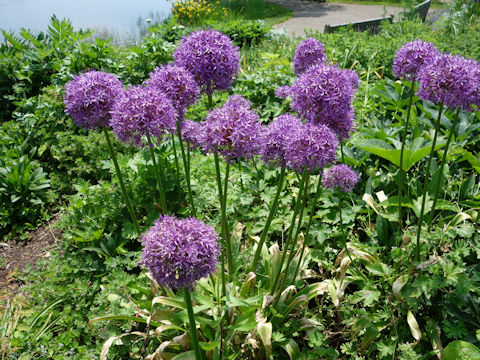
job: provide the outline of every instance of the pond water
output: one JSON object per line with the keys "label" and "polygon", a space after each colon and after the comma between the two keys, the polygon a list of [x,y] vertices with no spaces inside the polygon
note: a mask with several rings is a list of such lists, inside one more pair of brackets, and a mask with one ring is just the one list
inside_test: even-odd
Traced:
{"label": "pond water", "polygon": [[[22,28],[30,29],[36,32],[41,31],[46,31],[49,24],[51,16],[55,14],[60,19],[65,18],[69,19],[76,30],[83,29],[95,29],[100,37],[113,37],[116,42],[131,42],[139,39],[140,33],[149,23],[159,21],[167,17],[173,4],[167,0],[0,0],[0,29],[11,31],[17,31]],[[0,40],[4,39],[0,32]]]}

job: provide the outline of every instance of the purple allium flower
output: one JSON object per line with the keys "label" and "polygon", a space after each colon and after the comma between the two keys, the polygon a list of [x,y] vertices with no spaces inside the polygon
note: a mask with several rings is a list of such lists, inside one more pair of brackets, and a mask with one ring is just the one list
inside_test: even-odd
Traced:
{"label": "purple allium flower", "polygon": [[292,87],[291,92],[292,101],[290,107],[301,117],[315,124],[324,124],[330,127],[333,132],[337,134],[340,138],[348,138],[351,132],[354,128],[354,116],[353,99],[356,88],[353,86],[358,79],[350,70],[343,70],[336,67],[323,65],[316,65],[311,67],[303,74],[298,79]]}
{"label": "purple allium flower", "polygon": [[393,72],[396,77],[406,80],[417,80],[419,73],[423,67],[432,63],[436,57],[440,55],[439,52],[432,43],[422,41],[417,39],[403,45],[397,52],[394,58],[393,65]]}
{"label": "purple allium flower", "polygon": [[258,116],[250,107],[248,101],[238,95],[234,95],[229,97],[225,104],[220,108],[216,108],[209,113],[204,124],[204,138],[203,149],[207,152],[217,152],[223,156],[226,161],[230,161],[243,158],[248,158],[259,153],[260,147],[260,140],[262,137],[263,128],[258,120]]}
{"label": "purple allium flower", "polygon": [[178,219],[172,216],[161,216],[154,224],[142,237],[143,248],[140,265],[151,272],[154,278],[159,284],[175,289],[186,288],[193,289],[196,281],[213,273],[216,269],[218,257],[220,253],[218,242],[218,235],[212,227],[195,218]]}
{"label": "purple allium flower", "polygon": [[285,114],[280,116],[268,125],[263,134],[261,150],[261,155],[266,163],[274,165],[278,165],[282,167],[286,166],[285,154],[286,144],[289,138],[303,127],[303,123],[295,115]]}
{"label": "purple allium flower", "polygon": [[323,187],[327,189],[333,189],[339,187],[341,191],[346,192],[351,192],[359,180],[358,174],[348,166],[344,164],[338,164],[340,165],[335,165],[326,170],[323,175],[322,182]]}
{"label": "purple allium flower", "polygon": [[305,72],[308,68],[314,65],[320,64],[324,64],[326,60],[325,50],[323,44],[319,40],[312,38],[308,38],[299,43],[296,49],[293,62],[294,70],[297,76],[299,76]]}
{"label": "purple allium flower", "polygon": [[72,117],[75,124],[86,129],[94,129],[99,127],[108,126],[111,115],[110,113],[117,98],[123,93],[124,89],[120,80],[112,74],[98,71],[89,71],[80,75],[74,76],[72,80],[65,85],[65,91],[64,102],[66,107],[65,112]]}
{"label": "purple allium flower", "polygon": [[338,144],[338,139],[328,126],[319,124],[308,123],[300,127],[295,128],[286,140],[285,157],[287,167],[301,173],[305,169],[311,172],[319,170],[336,161],[336,148]]}
{"label": "purple allium flower", "polygon": [[193,149],[201,147],[204,141],[204,125],[198,122],[193,121],[188,119],[185,119],[182,124],[181,131],[182,139],[189,145],[191,149]]}
{"label": "purple allium flower", "polygon": [[181,119],[182,119],[187,107],[195,103],[199,96],[200,90],[192,75],[185,69],[174,64],[170,64],[157,68],[150,74],[150,78],[145,83],[146,87],[150,87],[158,90],[164,93],[171,100]]}
{"label": "purple allium flower", "polygon": [[449,54],[441,54],[431,64],[423,68],[419,76],[420,82],[418,94],[421,98],[437,103],[442,103],[451,109],[458,107],[466,111],[472,111],[472,104],[478,104],[478,99],[475,99],[475,93],[478,94],[479,78],[472,78],[477,71],[478,63],[461,57]]}
{"label": "purple allium flower", "polygon": [[275,96],[282,99],[286,99],[289,95],[290,96],[291,87],[289,86],[282,86],[275,89]]}
{"label": "purple allium flower", "polygon": [[203,92],[210,95],[216,90],[225,90],[229,89],[237,75],[240,65],[240,61],[238,49],[233,43],[229,37],[215,30],[206,30],[202,31],[195,31],[183,38],[175,51],[173,55],[176,64],[186,69],[193,75]]}
{"label": "purple allium flower", "polygon": [[176,113],[171,101],[166,95],[156,90],[139,86],[133,86],[120,97],[113,108],[110,125],[118,138],[123,142],[140,146],[142,145],[142,136],[148,135],[153,138],[159,138],[167,133],[175,131],[176,123]]}

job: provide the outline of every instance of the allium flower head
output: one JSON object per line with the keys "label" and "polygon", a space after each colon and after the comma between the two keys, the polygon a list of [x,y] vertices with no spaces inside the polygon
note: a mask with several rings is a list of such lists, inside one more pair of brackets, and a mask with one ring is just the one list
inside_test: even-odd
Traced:
{"label": "allium flower head", "polygon": [[198,122],[193,121],[188,119],[182,122],[181,132],[182,138],[189,145],[191,149],[193,149],[201,147],[204,141],[204,125]]}
{"label": "allium flower head", "polygon": [[159,138],[170,132],[174,132],[176,124],[176,113],[171,101],[166,95],[156,90],[139,86],[133,86],[120,97],[113,108],[110,125],[118,138],[123,142],[138,146],[142,145],[142,137],[148,135],[152,138]]}
{"label": "allium flower head", "polygon": [[65,112],[72,117],[75,124],[86,129],[92,129],[109,125],[108,124],[111,116],[110,112],[117,98],[123,93],[124,89],[120,80],[114,75],[99,71],[89,71],[80,75],[74,76],[72,80],[65,85],[65,91],[64,102],[66,107]]}
{"label": "allium flower head", "polygon": [[176,64],[186,69],[192,74],[202,90],[207,94],[211,94],[216,90],[225,90],[229,89],[237,75],[240,65],[240,61],[238,49],[233,43],[229,37],[215,30],[204,30],[202,31],[196,31],[183,38],[175,51],[173,55]]}
{"label": "allium flower head", "polygon": [[203,150],[207,152],[218,152],[228,161],[245,158],[258,154],[260,147],[259,139],[261,139],[263,128],[258,120],[258,116],[250,107],[249,103],[243,97],[236,95],[232,95],[222,107],[212,110],[208,115],[204,125]]}
{"label": "allium flower head", "polygon": [[308,38],[299,43],[296,49],[293,62],[294,70],[297,76],[299,76],[305,72],[310,66],[320,64],[324,64],[326,60],[325,50],[323,44],[319,40],[312,38]]}
{"label": "allium flower head", "polygon": [[185,69],[174,64],[170,64],[157,68],[150,74],[150,78],[146,82],[146,86],[163,92],[172,102],[180,117],[183,118],[183,115],[188,107],[196,102],[200,94],[200,90],[192,75]]}
{"label": "allium flower head", "polygon": [[286,144],[289,138],[303,127],[303,125],[300,119],[293,115],[285,114],[280,116],[268,125],[263,134],[261,150],[261,154],[265,162],[273,165],[277,165],[282,167],[286,166]]}
{"label": "allium flower head", "polygon": [[338,164],[340,165],[335,165],[326,170],[323,175],[322,182],[323,187],[327,189],[333,189],[337,187],[344,192],[351,192],[359,180],[358,174],[348,166],[344,164]]}
{"label": "allium flower head", "polygon": [[301,173],[305,169],[311,172],[319,170],[336,161],[336,148],[338,144],[338,140],[334,133],[325,125],[308,123],[295,129],[286,139],[285,158],[287,167]]}
{"label": "allium flower head", "polygon": [[216,269],[218,257],[220,253],[218,242],[218,235],[212,227],[195,218],[178,219],[167,215],[159,218],[155,223],[142,237],[143,248],[140,265],[151,272],[154,278],[159,284],[175,289],[186,288],[193,289],[196,281],[213,273]]}
{"label": "allium flower head", "polygon": [[466,111],[472,111],[472,105],[478,104],[478,97],[476,100],[474,93],[478,95],[479,79],[475,77],[475,72],[478,77],[478,63],[461,57],[448,54],[441,54],[429,65],[424,67],[420,75],[420,82],[418,94],[421,98],[437,103],[442,103],[451,109],[458,107]]}
{"label": "allium flower head", "polygon": [[315,124],[324,124],[330,127],[332,131],[342,138],[348,138],[351,132],[354,128],[354,111],[352,102],[356,88],[354,85],[358,78],[354,76],[350,70],[343,70],[333,66],[320,65],[316,65],[311,67],[302,75],[298,79],[291,89],[290,93],[292,98],[291,107],[301,117]]}
{"label": "allium flower head", "polygon": [[436,57],[440,55],[439,52],[432,43],[422,41],[417,39],[411,42],[404,44],[397,52],[394,58],[393,67],[393,72],[396,77],[406,80],[417,80],[419,73],[423,67],[432,63]]}
{"label": "allium flower head", "polygon": [[275,89],[275,96],[282,99],[286,99],[289,95],[290,96],[291,87],[289,86],[282,86]]}

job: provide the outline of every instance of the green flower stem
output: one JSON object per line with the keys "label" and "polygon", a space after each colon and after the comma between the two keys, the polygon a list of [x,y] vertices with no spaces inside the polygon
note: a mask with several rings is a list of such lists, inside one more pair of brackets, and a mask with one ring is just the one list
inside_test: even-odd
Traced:
{"label": "green flower stem", "polygon": [[301,262],[302,262],[309,234],[315,211],[315,207],[318,199],[318,197],[321,192],[322,186],[321,188],[322,173],[320,173],[318,180],[316,189],[313,201],[311,203],[309,213],[309,218],[306,229],[305,234],[304,243],[303,243],[301,252],[300,256],[295,272],[293,280],[295,282],[299,272]]}
{"label": "green flower stem", "polygon": [[343,240],[344,249],[351,263],[355,268],[362,276],[367,282],[369,280],[357,266],[355,262],[354,262],[347,245],[347,238],[345,232],[343,221],[342,211],[343,193],[341,190],[336,190],[338,191],[339,201],[338,207],[340,222],[341,236]]}
{"label": "green flower stem", "polygon": [[270,206],[269,214],[268,215],[267,220],[261,234],[254,257],[254,260],[250,271],[256,272],[256,268],[260,257],[261,250],[268,234],[269,229],[274,216],[277,210],[279,197],[284,184],[286,169],[285,167],[282,167],[279,178],[278,178],[276,194]]}
{"label": "green flower stem", "polygon": [[399,180],[398,191],[398,197],[399,201],[398,206],[398,220],[399,228],[403,230],[402,213],[402,199],[403,181],[404,175],[403,164],[404,152],[405,144],[408,132],[408,127],[409,123],[412,104],[414,92],[415,80],[412,80],[409,102],[407,110],[407,117],[405,122],[405,126],[402,138],[402,142],[400,156]]}
{"label": "green flower stem", "polygon": [[457,125],[459,117],[459,110],[457,110],[454,119],[453,123],[450,129],[446,145],[444,149],[443,155],[439,171],[439,177],[437,182],[435,188],[432,207],[429,218],[428,223],[427,232],[430,231],[435,209],[439,191],[441,180],[443,174],[443,170],[445,165],[448,151],[451,141],[454,130]]}
{"label": "green flower stem", "polygon": [[[167,208],[166,203],[165,194],[162,183],[162,176],[160,175],[159,168],[157,164],[156,159],[153,148],[153,144],[149,135],[147,135],[148,143],[148,148],[149,148],[154,167],[155,177],[156,175],[158,189],[160,198],[160,204],[162,209],[162,213],[167,213]],[[163,165],[161,168],[163,174]]]}
{"label": "green flower stem", "polygon": [[244,189],[243,178],[241,162],[240,161],[237,163],[240,177],[240,184],[241,190],[243,193]]}
{"label": "green flower stem", "polygon": [[417,261],[420,261],[420,255],[421,251],[420,242],[420,238],[422,225],[425,208],[426,197],[428,192],[429,179],[430,175],[430,167],[431,163],[435,150],[436,142],[439,132],[441,115],[443,110],[443,101],[440,106],[438,117],[436,123],[434,136],[430,153],[429,159],[427,163],[426,172],[424,183],[423,191],[423,195],[420,213],[418,220],[417,226],[416,243],[416,257]]}
{"label": "green flower stem", "polygon": [[105,136],[108,148],[112,158],[120,185],[122,194],[133,223],[138,235],[141,235],[141,231],[131,203],[130,199],[126,190],[122,175],[119,167],[116,155],[114,151],[108,131],[106,127],[103,127],[103,131]]}
{"label": "green flower stem", "polygon": [[178,120],[176,124],[177,130],[177,136],[179,139],[182,157],[187,185],[187,189],[191,210],[192,216],[196,218],[196,210],[194,202],[191,188],[190,173],[190,169],[189,162],[186,155],[181,133],[180,123]]}
{"label": "green flower stem", "polygon": [[[222,236],[226,250],[227,256],[227,261],[229,274],[233,274],[233,262],[231,248],[230,238],[227,224],[225,206],[226,204],[224,191],[222,188],[219,161],[218,155],[216,152],[214,155],[215,159],[215,163],[216,175],[218,191],[219,199],[221,210],[221,224]],[[227,165],[228,168],[228,162]]]}
{"label": "green flower stem", "polygon": [[296,218],[299,211],[300,211],[300,207],[303,202],[303,194],[305,181],[308,175],[308,171],[304,170],[299,184],[299,190],[296,202],[295,200],[294,212],[293,212],[290,226],[285,245],[283,249],[282,256],[277,274],[274,274],[275,277],[271,287],[271,294],[274,295],[281,274],[284,262],[286,257],[287,251],[290,247],[291,240],[293,236],[293,231],[295,227]]}
{"label": "green flower stem", "polygon": [[340,145],[341,155],[342,163],[345,164],[345,161],[343,147],[343,142],[344,141],[340,140]]}
{"label": "green flower stem", "polygon": [[180,174],[180,170],[178,156],[176,146],[175,138],[176,137],[172,136],[172,146],[174,151],[174,155],[176,170],[177,193],[177,203],[180,204],[181,198],[181,193]]}
{"label": "green flower stem", "polygon": [[302,196],[300,209],[298,217],[298,221],[296,229],[295,234],[292,239],[290,249],[288,249],[289,254],[285,268],[285,276],[281,279],[279,287],[280,291],[284,288],[284,285],[288,274],[288,270],[295,254],[295,248],[300,231],[302,225],[303,215],[304,210],[306,206],[310,175],[308,174],[305,181],[303,194]]}
{"label": "green flower stem", "polygon": [[200,348],[198,339],[197,334],[196,325],[193,311],[193,307],[190,292],[188,288],[184,288],[184,296],[186,304],[189,321],[191,337],[192,342],[195,354],[195,357],[197,360],[201,360],[205,359],[204,355]]}
{"label": "green flower stem", "polygon": [[[225,224],[224,223],[223,214],[221,211],[221,233],[223,245],[222,248],[223,248],[220,255],[221,265],[221,273],[222,287],[223,295],[226,295],[225,267],[225,256],[224,249],[226,246]],[[223,202],[223,191],[221,183],[220,174],[220,169],[218,156],[215,152],[214,156],[215,162],[216,177],[219,199],[221,209]]]}
{"label": "green flower stem", "polygon": [[231,242],[230,229],[227,218],[226,214],[227,202],[227,194],[229,178],[230,168],[230,163],[226,162],[225,176],[224,179],[223,202],[222,212],[223,212],[222,216],[224,220],[225,224],[226,237],[227,243],[227,261],[229,273],[233,275],[233,258]]}

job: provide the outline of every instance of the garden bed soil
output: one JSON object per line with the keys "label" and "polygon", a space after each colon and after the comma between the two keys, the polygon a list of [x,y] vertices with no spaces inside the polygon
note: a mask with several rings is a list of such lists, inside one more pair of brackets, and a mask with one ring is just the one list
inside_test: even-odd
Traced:
{"label": "garden bed soil", "polygon": [[21,284],[21,280],[17,279],[17,275],[26,268],[27,265],[31,264],[35,265],[39,260],[50,256],[50,251],[57,246],[57,244],[61,237],[61,231],[53,226],[59,221],[59,214],[56,214],[48,223],[29,234],[28,238],[24,240],[13,240],[9,242],[0,242],[0,294],[6,293],[12,295],[16,294]]}

